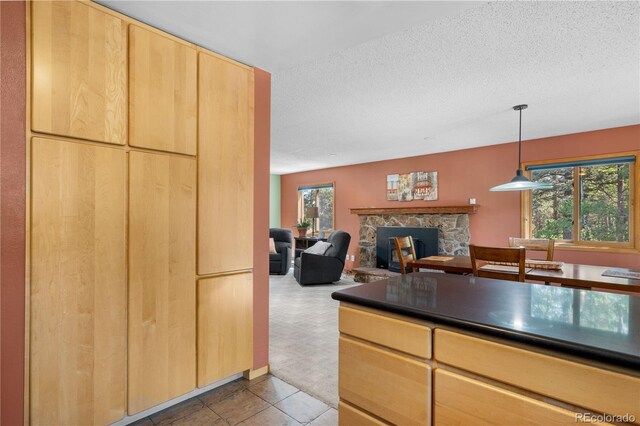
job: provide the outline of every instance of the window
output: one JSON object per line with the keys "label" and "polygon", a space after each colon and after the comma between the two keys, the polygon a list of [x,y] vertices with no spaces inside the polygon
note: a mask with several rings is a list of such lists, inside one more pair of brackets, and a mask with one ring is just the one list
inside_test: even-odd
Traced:
{"label": "window", "polygon": [[[323,231],[327,234],[334,229],[334,183],[327,183],[325,184],[306,185],[298,187],[298,219],[307,218],[312,224],[312,230],[314,235],[318,235],[319,231]],[[318,218],[314,220],[307,215],[309,207],[318,207]]]}
{"label": "window", "polygon": [[553,183],[553,190],[534,190],[523,194],[524,210],[523,224],[524,234],[530,238],[551,238],[557,240],[558,247],[567,246],[578,248],[637,250],[639,246],[635,232],[638,221],[634,200],[638,199],[636,152],[631,155],[584,158],[561,162],[529,163],[524,166],[531,181],[540,181]]}

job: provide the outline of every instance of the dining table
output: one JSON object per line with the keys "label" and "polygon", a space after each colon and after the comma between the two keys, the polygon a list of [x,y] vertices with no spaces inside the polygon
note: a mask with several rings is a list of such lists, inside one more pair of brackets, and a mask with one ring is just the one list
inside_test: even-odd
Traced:
{"label": "dining table", "polygon": [[[561,263],[560,269],[542,269],[526,268],[525,280],[559,284],[564,286],[588,289],[623,291],[640,294],[640,279],[629,278],[622,276],[614,276],[602,275],[607,271],[613,271],[623,274],[640,274],[640,270],[612,267],[581,264]],[[473,273],[470,256],[455,255],[457,256],[438,256],[434,259],[430,258],[420,258],[407,263],[408,267],[443,271],[448,273],[465,274]]]}

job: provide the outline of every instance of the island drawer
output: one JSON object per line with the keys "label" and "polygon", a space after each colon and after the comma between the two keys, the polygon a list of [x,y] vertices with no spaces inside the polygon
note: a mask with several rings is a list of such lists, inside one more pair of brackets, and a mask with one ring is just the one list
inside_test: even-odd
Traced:
{"label": "island drawer", "polygon": [[438,362],[456,367],[574,405],[599,412],[615,415],[634,415],[636,423],[640,421],[640,378],[524,349],[438,328],[435,332],[434,342],[435,358]]}
{"label": "island drawer", "polygon": [[577,421],[575,412],[521,395],[454,373],[437,368],[434,373],[434,424],[439,426],[472,424],[477,425],[532,425],[575,425]]}
{"label": "island drawer", "polygon": [[386,426],[387,424],[352,406],[343,402],[340,402],[338,407],[339,425],[344,426],[352,426],[356,425],[361,426]]}
{"label": "island drawer", "polygon": [[415,322],[410,319],[402,319],[383,313],[376,313],[346,306],[339,306],[339,332],[384,346],[421,358],[428,359],[432,357],[431,331],[429,327]]}
{"label": "island drawer", "polygon": [[424,425],[430,423],[430,405],[431,369],[427,364],[382,348],[341,336],[339,340],[339,394],[341,399],[391,423],[401,425]]}

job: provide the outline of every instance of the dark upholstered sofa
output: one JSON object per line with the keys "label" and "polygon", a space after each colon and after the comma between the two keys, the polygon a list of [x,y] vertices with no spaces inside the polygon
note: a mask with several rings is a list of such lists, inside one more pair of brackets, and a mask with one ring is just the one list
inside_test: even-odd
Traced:
{"label": "dark upholstered sofa", "polygon": [[345,264],[345,259],[351,238],[349,234],[343,231],[337,230],[328,237],[327,242],[333,244],[324,255],[319,255],[302,252],[300,256],[294,260],[294,276],[299,283],[304,285],[309,284],[320,284],[331,283],[339,280]]}
{"label": "dark upholstered sofa", "polygon": [[274,228],[270,228],[270,238],[274,238],[276,254],[269,253],[269,273],[272,274],[286,275],[291,265],[292,251],[292,232],[290,229]]}

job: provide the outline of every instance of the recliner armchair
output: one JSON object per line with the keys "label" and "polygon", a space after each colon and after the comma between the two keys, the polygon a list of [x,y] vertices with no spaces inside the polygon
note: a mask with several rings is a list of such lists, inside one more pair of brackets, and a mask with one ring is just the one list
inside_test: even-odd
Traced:
{"label": "recliner armchair", "polygon": [[269,232],[270,238],[273,238],[275,243],[276,253],[269,253],[269,273],[271,274],[286,275],[291,265],[292,251],[292,232],[290,229],[276,228],[271,228]]}
{"label": "recliner armchair", "polygon": [[326,241],[333,244],[324,255],[320,255],[302,252],[300,256],[294,260],[294,276],[299,284],[303,285],[310,284],[322,284],[331,283],[339,280],[345,265],[345,259],[350,241],[351,237],[347,232],[337,230],[332,233]]}

